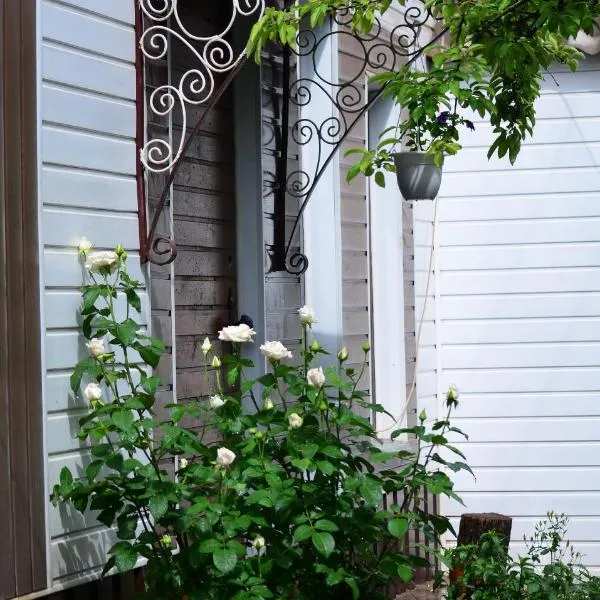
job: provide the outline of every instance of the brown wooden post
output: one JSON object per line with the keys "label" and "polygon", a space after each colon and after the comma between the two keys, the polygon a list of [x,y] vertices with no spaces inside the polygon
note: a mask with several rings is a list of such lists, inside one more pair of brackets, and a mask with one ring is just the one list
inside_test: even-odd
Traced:
{"label": "brown wooden post", "polygon": [[484,533],[494,531],[502,537],[507,551],[509,546],[512,527],[512,518],[507,516],[496,513],[469,513],[461,515],[457,545],[461,546],[468,545],[477,544]]}
{"label": "brown wooden post", "polygon": [[[507,516],[496,513],[468,513],[461,516],[457,541],[457,546],[473,545],[477,545],[482,535],[489,532],[494,531],[500,535],[503,539],[505,548],[507,553],[509,548],[512,526],[512,518]],[[454,565],[449,572],[449,578],[451,584],[463,577],[465,565]],[[465,599],[471,596],[465,595]]]}

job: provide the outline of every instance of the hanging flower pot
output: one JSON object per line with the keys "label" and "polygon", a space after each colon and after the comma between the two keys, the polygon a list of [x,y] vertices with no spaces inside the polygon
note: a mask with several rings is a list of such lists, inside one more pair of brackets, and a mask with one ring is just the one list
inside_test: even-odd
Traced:
{"label": "hanging flower pot", "polygon": [[423,152],[400,152],[393,155],[396,171],[398,185],[404,199],[409,200],[429,199],[433,200],[437,195],[441,184],[442,176],[442,166],[437,166],[434,161],[434,156]]}

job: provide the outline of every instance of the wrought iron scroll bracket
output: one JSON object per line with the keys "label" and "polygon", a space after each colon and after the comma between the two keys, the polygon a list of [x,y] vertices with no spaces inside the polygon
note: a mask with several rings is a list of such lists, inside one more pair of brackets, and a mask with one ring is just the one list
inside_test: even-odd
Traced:
{"label": "wrought iron scroll bracket", "polygon": [[[170,191],[192,142],[232,81],[247,61],[244,47],[237,55],[228,40],[238,18],[262,17],[268,0],[232,0],[230,17],[220,33],[208,36],[197,35],[187,28],[179,11],[179,0],[135,0],[136,60],[136,110],[137,114],[136,145],[138,154],[136,167],[141,261],[164,265],[172,262],[177,256],[176,242],[170,237],[157,234],[157,227],[170,195]],[[195,65],[183,75],[176,86],[169,82],[156,88],[149,97],[146,108],[144,66],[147,60],[159,61],[167,58],[172,38],[182,45],[195,57]],[[182,115],[182,135],[176,148],[172,143],[161,138],[146,139],[145,124],[146,109],[159,117],[168,118],[178,108]],[[144,172],[165,174],[165,183],[155,208],[151,224],[148,229]],[[188,126],[187,107],[200,105],[204,107],[202,115],[186,137]],[[224,81],[217,87],[216,76],[225,75]]]}
{"label": "wrought iron scroll bracket", "polygon": [[[309,266],[309,258],[300,252],[292,252],[293,242],[304,212],[320,181],[353,128],[385,92],[386,86],[381,88],[365,102],[361,102],[360,84],[364,82],[364,73],[368,70],[392,69],[400,64],[407,67],[412,65],[447,33],[448,28],[444,28],[421,47],[418,42],[421,29],[426,22],[436,19],[423,1],[422,6],[412,6],[406,9],[403,22],[395,26],[391,32],[385,32],[379,19],[370,34],[352,34],[365,53],[361,67],[349,81],[342,83],[329,81],[320,75],[313,55],[313,77],[309,80],[301,78],[290,83],[290,71],[289,50],[284,52],[284,58],[282,114],[282,130],[280,156],[277,166],[274,223],[274,244],[268,251],[271,258],[270,272],[287,272],[294,275],[302,275]],[[314,174],[303,171],[288,173],[287,163],[289,139],[289,111],[291,103],[301,108],[307,106],[311,99],[310,84],[326,94],[338,112],[339,117],[326,119],[323,123],[315,123],[302,115],[291,127],[292,135],[299,147],[311,142],[319,145],[316,154],[319,158]],[[343,26],[348,24],[348,12],[341,11],[331,18],[337,26],[318,40],[312,31],[301,32],[298,37],[298,49],[294,51],[299,58],[313,53],[320,44],[335,35],[350,35]],[[300,199],[300,207],[286,243],[285,220],[287,195]],[[385,33],[387,43],[381,39]]]}

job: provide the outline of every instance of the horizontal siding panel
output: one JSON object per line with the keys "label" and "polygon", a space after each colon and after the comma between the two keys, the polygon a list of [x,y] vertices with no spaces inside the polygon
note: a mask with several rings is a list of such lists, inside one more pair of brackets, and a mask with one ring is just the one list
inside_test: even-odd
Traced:
{"label": "horizontal siding panel", "polygon": [[135,104],[130,102],[114,100],[79,91],[60,88],[45,83],[42,87],[41,107],[42,119],[47,122],[59,123],[73,127],[133,138],[135,137],[136,112]]}
{"label": "horizontal siding panel", "polygon": [[83,441],[76,437],[79,430],[79,419],[85,414],[79,411],[73,413],[59,413],[49,416],[47,420],[46,430],[47,434],[47,451],[50,456],[58,453],[71,452],[84,448],[90,447],[90,440]]}
{"label": "horizontal siding panel", "polygon": [[[576,243],[589,242],[598,242],[600,235],[600,218],[592,217],[588,218],[523,220],[519,221],[472,223],[444,223],[439,232],[439,239],[441,247],[458,246],[528,244]],[[595,175],[595,186],[598,187],[598,174]],[[422,235],[423,239],[428,239],[428,235]]]}
{"label": "horizontal siding panel", "polygon": [[98,18],[75,10],[71,8],[45,2],[42,5],[41,23],[42,27],[42,35],[44,39],[60,42],[70,46],[81,48],[128,62],[135,62],[135,36],[133,28]]}
{"label": "horizontal siding panel", "polygon": [[600,291],[600,266],[595,268],[551,269],[536,269],[496,271],[442,272],[440,276],[440,287],[447,291],[448,295],[493,294],[503,293],[508,294],[553,292],[558,290],[566,292]]}
{"label": "horizontal siding panel", "polygon": [[495,393],[473,394],[466,392],[461,393],[459,408],[456,413],[457,418],[471,417],[475,418],[532,417],[560,417],[565,415],[565,407],[568,407],[569,416],[596,416],[600,413],[598,405],[598,397],[595,391],[584,393],[560,393],[551,391],[544,393],[535,392],[523,394],[503,394]]}
{"label": "horizontal siding panel", "polygon": [[[489,369],[469,370],[465,369],[457,370],[448,369],[443,372],[443,383],[445,388],[452,381],[461,389],[480,394],[485,393],[490,389],[497,393],[526,393],[596,391],[600,388],[600,368],[580,368],[540,369]],[[568,407],[564,410],[568,415]]]}
{"label": "horizontal siding panel", "polygon": [[521,194],[534,194],[568,192],[596,192],[598,187],[598,174],[597,167],[584,168],[558,169],[539,170],[535,172],[525,171],[505,171],[489,172],[475,178],[470,170],[463,173],[447,173],[444,177],[444,182],[440,192],[440,198],[459,196],[511,195],[517,188]]}
{"label": "horizontal siding panel", "polygon": [[568,491],[596,491],[597,483],[600,479],[600,468],[572,468],[515,468],[478,468],[476,472],[476,480],[470,476],[465,475],[457,477],[460,481],[456,486],[459,491],[470,492],[501,492],[520,491],[524,492],[535,491],[555,491],[559,492]]}
{"label": "horizontal siding panel", "polygon": [[[564,119],[549,119],[539,121],[536,125],[534,143],[539,144],[553,144],[557,145],[584,142],[600,142],[600,119],[597,115],[592,118]],[[496,137],[493,131],[493,126],[486,124],[479,124],[475,134],[464,135],[461,141],[464,148],[477,147],[488,149]],[[459,161],[461,156],[449,158],[447,162]],[[522,186],[513,186],[516,191]],[[530,142],[525,141],[524,147]]]}
{"label": "horizontal siding panel", "polygon": [[[596,417],[585,417],[577,418],[569,417],[525,419],[521,418],[469,419],[462,419],[458,416],[453,419],[453,424],[469,434],[469,442],[464,444],[465,449],[472,442],[516,442],[522,441],[531,442],[563,442],[592,441],[598,438],[597,433],[600,426],[600,415]],[[594,464],[600,467],[600,453],[591,453],[585,464]],[[555,453],[551,453],[548,457],[548,462],[542,463],[543,466],[556,464],[550,459]],[[499,453],[498,459],[502,461],[507,459]],[[520,465],[519,460],[507,464]],[[529,451],[529,445],[525,445],[523,449]],[[493,462],[486,466],[493,466]]]}
{"label": "horizontal siding panel", "polygon": [[[48,331],[45,338],[46,364],[47,370],[54,370],[71,369],[82,359],[88,355],[85,338],[77,331]],[[128,357],[130,362],[142,362],[136,351],[130,351]],[[123,352],[118,348],[113,348],[117,362],[123,360]]]}
{"label": "horizontal siding panel", "polygon": [[47,205],[57,205],[87,208],[98,208],[109,210],[131,212],[137,211],[136,182],[134,177],[120,176],[45,165],[42,169],[41,176],[42,202]]}
{"label": "horizontal siding panel", "polygon": [[104,137],[94,134],[60,129],[46,125],[42,127],[42,157],[45,162],[62,165],[128,175],[135,175],[137,154],[134,140],[127,140]]}
{"label": "horizontal siding panel", "polygon": [[[545,439],[539,442],[523,444],[520,438],[516,443],[485,443],[471,442],[462,446],[467,462],[472,468],[489,466],[494,467],[509,467],[513,466],[526,467],[536,466],[540,468],[549,464],[555,466],[591,466],[596,467],[600,466],[600,442],[555,443]],[[457,420],[454,424],[469,430],[469,424],[461,423]],[[488,427],[492,430],[497,423],[488,421]],[[486,438],[486,442],[493,441]]]}
{"label": "horizontal siding panel", "polygon": [[440,318],[445,321],[464,319],[466,314],[470,320],[479,319],[508,319],[518,314],[522,319],[536,317],[597,317],[600,304],[600,293],[592,292],[566,293],[559,292],[551,293],[543,294],[526,294],[510,295],[506,294],[471,296],[442,296],[440,303]]}
{"label": "horizontal siding panel", "polygon": [[[501,171],[516,169],[522,170],[559,169],[589,167],[595,168],[600,162],[600,143],[592,143],[585,145],[576,143],[567,146],[563,144],[549,145],[525,145],[512,168],[508,157],[491,161],[487,157],[487,152],[485,148],[466,149],[462,152],[460,161],[449,160],[444,166],[444,178],[454,172]],[[539,178],[538,172],[533,177]],[[482,179],[486,179],[486,175],[482,175]]]}
{"label": "horizontal siding panel", "polygon": [[[44,266],[43,271],[45,287],[66,287],[79,289],[84,281],[86,271],[80,258],[75,250],[71,251],[53,250],[45,249],[43,258]],[[128,264],[129,275],[140,281],[144,281],[144,275],[138,257],[131,255]],[[87,235],[91,235],[89,229],[80,232],[79,237],[73,239],[70,245],[75,246],[80,237]]]}
{"label": "horizontal siding panel", "polygon": [[[572,518],[579,516],[597,516],[597,508],[600,503],[600,491],[594,492],[565,492],[548,491],[535,493],[519,492],[512,492],[503,494],[491,493],[462,493],[461,496],[466,505],[475,512],[488,512],[492,511],[510,515],[532,516],[545,515],[548,510],[553,510],[559,514],[567,514]],[[456,501],[448,500],[444,505],[450,515],[460,515],[465,511],[465,507]]]}
{"label": "horizontal siding panel", "polygon": [[[81,317],[79,313],[81,306],[81,294],[77,292],[51,291],[46,291],[44,299],[44,314],[47,329],[54,328],[80,328]],[[141,314],[131,309],[131,316],[139,323],[143,325],[147,323],[148,309],[149,311],[148,299],[145,292],[140,292],[140,297],[142,305]],[[127,303],[124,296],[120,295],[115,304],[116,316],[118,320],[123,320],[127,318]],[[99,301],[96,306],[103,306],[102,301]]]}
{"label": "horizontal siding panel", "polygon": [[42,43],[42,76],[45,81],[61,83],[75,88],[87,90],[129,100],[135,100],[135,66],[117,62],[106,58],[90,56],[77,51],[54,46],[48,43]]}
{"label": "horizontal siding panel", "polygon": [[563,342],[551,344],[503,344],[499,345],[489,344],[478,344],[463,346],[452,344],[443,344],[441,351],[441,361],[444,369],[455,369],[467,366],[471,368],[550,367],[573,367],[596,366],[600,364],[600,343],[568,343]]}
{"label": "horizontal siding panel", "polygon": [[66,410],[70,408],[86,408],[86,403],[81,394],[75,395],[71,392],[70,384],[70,371],[66,373],[47,373],[45,382],[46,404],[46,409],[48,413]]}
{"label": "horizontal siding panel", "polygon": [[[439,259],[440,268],[447,271],[455,271],[513,269],[530,269],[548,267],[557,268],[598,266],[600,262],[600,242],[591,242],[583,244],[574,243],[506,246],[474,248],[470,247],[449,247],[444,249]],[[423,255],[421,254],[420,266],[426,267]]]}
{"label": "horizontal siding panel", "polygon": [[[532,195],[521,194],[517,189],[514,194],[498,199],[492,196],[481,197],[447,198],[438,204],[438,215],[441,222],[462,221],[462,222],[554,218],[554,219],[574,217],[600,217],[600,191],[592,192],[585,194],[575,193]],[[420,215],[422,219],[433,219],[433,203],[420,202]]]}
{"label": "horizontal siding panel", "polygon": [[[85,236],[95,243],[94,232],[101,232],[102,244],[114,248],[120,243],[127,249],[136,249],[139,245],[138,219],[136,214],[130,215],[122,215],[106,212],[91,212],[62,210],[54,208],[44,208],[43,215],[44,241],[46,245],[61,246],[69,245],[77,246],[79,240]],[[80,275],[79,284],[83,281]],[[135,262],[133,258],[130,262]]]}
{"label": "horizontal siding panel", "polygon": [[101,16],[107,17],[133,26],[135,18],[135,4],[126,2],[106,2],[106,0],[61,0],[62,4],[67,4],[77,8],[86,10]]}
{"label": "horizontal siding panel", "polygon": [[116,531],[103,529],[98,531],[86,532],[53,541],[51,545],[52,567],[52,577],[58,578],[81,572],[96,567],[102,567],[106,559],[106,553],[117,540]]}

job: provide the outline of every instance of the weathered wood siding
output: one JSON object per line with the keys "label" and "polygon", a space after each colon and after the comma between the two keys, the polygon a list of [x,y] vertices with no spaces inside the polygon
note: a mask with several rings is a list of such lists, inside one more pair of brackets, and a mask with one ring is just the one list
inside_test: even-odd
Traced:
{"label": "weathered wood siding", "polygon": [[38,196],[36,21],[37,3],[33,0],[16,3],[10,0],[1,0],[0,5],[0,180],[0,371],[0,532],[0,598],[10,598],[46,588],[46,545],[40,542],[45,539],[45,490],[44,473],[42,379],[42,341],[40,329],[40,286],[38,225],[39,219]]}
{"label": "weathered wood siding", "polygon": [[[214,339],[216,333],[235,314],[236,285],[233,121],[231,90],[229,90],[204,122],[183,161],[174,183],[170,201],[161,220],[161,232],[172,236],[177,243],[178,255],[174,263],[167,266],[151,266],[153,284],[152,311],[154,330],[167,344],[169,352],[158,370],[165,385],[163,396],[165,402],[172,401],[174,390],[178,401],[207,395],[202,366],[203,356],[199,346],[206,335]],[[177,86],[184,73],[195,67],[194,56],[187,47],[173,40],[168,64],[148,64],[149,91],[170,81]],[[182,6],[180,13],[188,28],[198,34],[209,36],[223,31],[225,14],[222,5],[214,1],[197,6]],[[182,135],[187,136],[204,113],[205,106],[187,106],[188,129],[184,132],[181,112],[175,111],[170,122],[150,113],[149,131],[154,135],[168,137],[170,128],[175,147]],[[164,186],[165,176],[151,175],[148,182],[152,210]],[[217,343],[214,351],[220,351]]]}
{"label": "weathered wood siding", "polygon": [[[538,120],[533,138],[527,141],[514,167],[505,159],[487,161],[486,150],[493,138],[491,126],[477,120],[475,133],[466,132],[464,152],[447,163],[438,207],[436,297],[436,326],[426,323],[421,352],[437,342],[441,399],[447,383],[454,382],[462,392],[456,423],[470,435],[469,441],[460,444],[475,472],[476,480],[467,474],[456,475],[456,487],[467,507],[446,501],[441,509],[454,517],[465,511],[496,511],[514,516],[513,533],[514,551],[523,551],[522,535],[532,533],[534,522],[550,510],[566,513],[572,519],[569,537],[589,568],[600,572],[600,460],[598,450],[599,402],[600,268],[600,59],[587,59],[581,71],[573,74],[557,66],[546,79],[538,106]],[[425,225],[418,239],[417,268],[424,271],[431,229]],[[423,221],[431,219],[431,205],[423,207]],[[424,365],[430,360],[425,352],[420,358]]]}
{"label": "weathered wood siding", "polygon": [[[135,132],[135,69],[134,2],[95,0],[45,0],[41,5],[40,25],[41,43],[41,167],[40,182],[42,203],[41,232],[44,252],[45,376],[46,434],[48,456],[46,481],[50,487],[58,481],[60,469],[66,465],[80,473],[90,459],[86,445],[75,438],[79,419],[86,409],[82,399],[69,392],[69,376],[76,362],[85,355],[85,347],[79,331],[79,288],[84,278],[84,269],[77,256],[76,247],[80,238],[86,236],[100,249],[110,249],[120,242],[129,251],[131,275],[144,281],[138,257],[139,248],[135,170],[136,163]],[[68,507],[50,508],[48,518],[52,586],[62,586],[94,576],[104,563],[106,551],[116,538],[115,534],[99,525],[92,514],[82,516]],[[142,324],[146,324],[147,297],[142,293],[143,306]]]}
{"label": "weathered wood siding", "polygon": [[[273,242],[274,214],[274,198],[277,182],[277,162],[281,136],[282,84],[282,59],[277,53],[266,57],[261,68],[263,92],[263,151],[262,155],[263,167],[263,194],[266,270],[270,269],[269,248]],[[271,340],[279,340],[295,354],[300,343],[301,329],[297,311],[304,303],[304,292],[303,277],[283,272],[267,274],[265,278],[265,299],[266,339]],[[286,197],[286,242],[289,236],[299,210],[300,200],[287,192]],[[299,147],[294,141],[294,137],[290,126],[288,155],[288,177],[299,168]],[[302,226],[296,232],[290,255],[302,248]],[[290,125],[294,124],[298,118],[298,107],[292,102],[290,106]]]}

